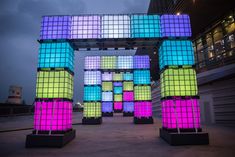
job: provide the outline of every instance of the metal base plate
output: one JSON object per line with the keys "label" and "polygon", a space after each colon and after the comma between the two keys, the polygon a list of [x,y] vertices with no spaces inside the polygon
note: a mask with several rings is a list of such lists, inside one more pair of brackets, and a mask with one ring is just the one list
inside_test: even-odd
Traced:
{"label": "metal base plate", "polygon": [[113,112],[102,112],[102,117],[113,117]]}
{"label": "metal base plate", "polygon": [[134,112],[123,112],[123,116],[126,117],[130,117],[134,116]]}
{"label": "metal base plate", "polygon": [[82,122],[83,125],[95,125],[103,123],[102,122],[102,117],[95,118],[93,117],[89,118],[85,117],[83,117]]}
{"label": "metal base plate", "polygon": [[153,118],[151,117],[145,117],[147,118],[143,117],[140,118],[134,117],[134,124],[153,124],[154,122],[153,123]]}

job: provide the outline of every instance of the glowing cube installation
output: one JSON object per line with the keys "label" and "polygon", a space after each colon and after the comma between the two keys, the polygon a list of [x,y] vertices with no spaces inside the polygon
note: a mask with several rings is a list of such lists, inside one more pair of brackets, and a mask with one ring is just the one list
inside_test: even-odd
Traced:
{"label": "glowing cube installation", "polygon": [[85,70],[91,70],[95,69],[96,70],[100,69],[101,64],[101,60],[100,56],[86,56],[85,59],[85,68],[84,66]]}
{"label": "glowing cube installation", "polygon": [[100,85],[101,83],[101,72],[99,71],[85,71],[84,74],[84,85]]}
{"label": "glowing cube installation", "polygon": [[114,86],[114,94],[122,94],[123,93],[122,90],[123,90],[121,86]]}
{"label": "glowing cube installation", "polygon": [[42,40],[49,39],[70,39],[71,20],[71,16],[43,16],[42,24],[41,26],[40,39],[44,39]]}
{"label": "glowing cube installation", "polygon": [[113,74],[108,72],[104,72],[102,75],[102,81],[112,81],[113,79]]}
{"label": "glowing cube installation", "polygon": [[137,118],[146,117],[152,117],[152,106],[151,102],[145,101],[141,101],[143,102],[135,102],[134,107],[134,117],[139,117]]}
{"label": "glowing cube installation", "polygon": [[117,65],[118,69],[133,69],[133,56],[118,56],[118,61]]}
{"label": "glowing cube installation", "polygon": [[102,38],[130,38],[130,17],[127,15],[106,15],[102,16]]}
{"label": "glowing cube installation", "polygon": [[67,68],[71,70],[72,72],[74,69],[74,64],[73,66],[74,60],[74,52],[72,48],[68,42],[61,42],[59,43],[41,43],[40,45],[38,63],[38,68]]}
{"label": "glowing cube installation", "polygon": [[123,73],[113,73],[113,81],[122,81],[123,79]]}
{"label": "glowing cube installation", "polygon": [[114,110],[122,110],[123,106],[122,108],[122,102],[114,102]]}
{"label": "glowing cube installation", "polygon": [[113,82],[113,86],[123,86],[123,83],[121,82]]}
{"label": "glowing cube installation", "polygon": [[196,72],[194,69],[188,68],[169,68],[171,69],[167,69],[160,75],[161,85],[161,97],[174,96],[194,96],[198,94],[197,82],[196,77]]}
{"label": "glowing cube installation", "polygon": [[133,66],[134,69],[150,69],[150,63],[149,56],[145,55],[147,56],[134,56],[133,61],[134,65]]}
{"label": "glowing cube installation", "polygon": [[150,71],[148,70],[134,70],[134,84],[137,85],[144,84],[148,84],[152,83],[150,81]]}
{"label": "glowing cube installation", "polygon": [[72,99],[73,95],[73,75],[68,72],[69,71],[60,70],[56,71],[39,71],[37,74],[37,79],[36,94],[36,98],[63,98]]}
{"label": "glowing cube installation", "polygon": [[72,16],[71,31],[71,39],[96,39],[101,37],[101,17],[99,16],[93,15],[95,16],[89,15],[87,16]]}
{"label": "glowing cube installation", "polygon": [[163,100],[162,103],[162,124],[164,128],[172,129],[181,128],[200,128],[200,107],[197,99],[177,99],[173,100]]}
{"label": "glowing cube installation", "polygon": [[102,92],[102,100],[103,102],[108,101],[113,101],[113,92]]}
{"label": "glowing cube installation", "polygon": [[194,52],[192,42],[188,40],[166,40],[162,42],[162,44],[159,49],[159,61],[160,69],[162,69],[166,66],[175,66],[184,65],[191,66],[195,64],[194,57]]}
{"label": "glowing cube installation", "polygon": [[133,79],[133,73],[127,72],[128,73],[124,73],[123,76],[123,80],[126,81],[132,81]]}
{"label": "glowing cube installation", "polygon": [[101,59],[101,69],[116,69],[117,65],[116,66],[116,61],[117,57],[115,56],[102,56]]}
{"label": "glowing cube installation", "polygon": [[102,102],[102,112],[110,112],[108,113],[113,112],[113,102]]}
{"label": "glowing cube installation", "polygon": [[134,112],[134,102],[123,102],[123,111],[126,112]]}
{"label": "glowing cube installation", "polygon": [[85,86],[84,89],[84,96],[83,100],[86,101],[101,101],[101,87],[99,86]]}
{"label": "glowing cube installation", "polygon": [[102,82],[102,91],[112,91],[113,89],[113,87],[112,84],[113,86],[112,82]]}
{"label": "glowing cube installation", "polygon": [[151,87],[149,86],[135,86],[134,89],[134,96],[136,101],[138,101],[151,100]]}
{"label": "glowing cube installation", "polygon": [[192,33],[191,30],[190,19],[188,15],[162,15],[161,18],[161,29],[162,37],[191,37]]}
{"label": "glowing cube installation", "polygon": [[85,101],[84,106],[83,116],[88,118],[91,117],[101,117],[101,103],[99,102],[86,102]]}
{"label": "glowing cube installation", "polygon": [[128,82],[126,81],[124,82],[123,83],[123,91],[133,91],[133,82],[129,82],[128,80]]}
{"label": "glowing cube installation", "polygon": [[134,92],[123,92],[123,101],[134,101]]}
{"label": "glowing cube installation", "polygon": [[131,15],[131,37],[134,38],[148,38],[157,37],[161,37],[160,22],[160,16],[156,15]]}
{"label": "glowing cube installation", "polygon": [[34,124],[34,128],[35,130],[44,131],[66,131],[72,128],[72,102],[70,101],[63,101],[59,99],[53,99],[49,101],[45,99],[46,100],[41,99],[40,101],[36,101],[35,104]]}
{"label": "glowing cube installation", "polygon": [[114,101],[122,101],[122,94],[114,94]]}

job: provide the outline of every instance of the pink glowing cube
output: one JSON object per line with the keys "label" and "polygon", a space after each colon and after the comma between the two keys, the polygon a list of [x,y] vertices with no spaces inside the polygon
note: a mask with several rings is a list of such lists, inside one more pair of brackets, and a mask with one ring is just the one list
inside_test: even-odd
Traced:
{"label": "pink glowing cube", "polygon": [[122,102],[114,102],[114,109],[117,110],[122,110]]}
{"label": "pink glowing cube", "polygon": [[134,117],[139,117],[137,118],[146,117],[152,117],[152,106],[151,102],[143,101],[141,102],[135,102],[134,107]]}
{"label": "pink glowing cube", "polygon": [[123,92],[123,101],[133,101],[134,99],[134,92]]}
{"label": "pink glowing cube", "polygon": [[162,103],[162,123],[164,128],[172,129],[178,128],[186,129],[195,128],[200,128],[200,107],[197,99],[177,99],[173,100],[163,100]]}

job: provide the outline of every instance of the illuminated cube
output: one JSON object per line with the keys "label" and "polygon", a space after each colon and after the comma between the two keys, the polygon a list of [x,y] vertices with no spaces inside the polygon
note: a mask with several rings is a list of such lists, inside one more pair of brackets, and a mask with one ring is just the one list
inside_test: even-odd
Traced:
{"label": "illuminated cube", "polygon": [[68,101],[64,101],[55,99],[53,99],[49,101],[48,100],[44,100],[36,101],[35,104],[34,124],[34,128],[35,130],[44,131],[66,131],[71,129],[72,127],[72,102]]}
{"label": "illuminated cube", "polygon": [[114,101],[122,101],[122,94],[114,94]]}
{"label": "illuminated cube", "polygon": [[108,72],[104,72],[102,75],[102,81],[112,81],[113,80],[113,76],[112,78],[113,74]]}
{"label": "illuminated cube", "polygon": [[164,128],[172,129],[176,129],[178,124],[178,128],[182,129],[195,128],[200,128],[200,107],[197,99],[177,99],[173,100],[163,100],[162,103],[162,124]]}
{"label": "illuminated cube", "polygon": [[190,19],[188,15],[162,15],[161,18],[161,29],[162,37],[191,37],[192,35],[191,28]]}
{"label": "illuminated cube", "polygon": [[94,15],[89,15],[87,16],[72,16],[71,33],[71,39],[96,39],[101,37],[101,17],[99,16]]}
{"label": "illuminated cube", "polygon": [[114,94],[122,94],[122,89],[123,91],[122,87],[123,86],[114,86]]}
{"label": "illuminated cube", "polygon": [[102,99],[103,103],[105,101],[113,101],[113,92],[102,92]]}
{"label": "illuminated cube", "polygon": [[102,91],[112,91],[113,89],[113,87],[112,82],[102,82]]}
{"label": "illuminated cube", "polygon": [[156,15],[131,15],[131,37],[134,38],[152,38],[161,37],[160,22],[160,16]]}
{"label": "illuminated cube", "polygon": [[101,60],[100,56],[86,56],[85,59],[85,67],[83,67],[87,70],[91,70],[95,69],[96,70],[100,69],[101,64]]}
{"label": "illuminated cube", "polygon": [[38,64],[38,68],[67,68],[71,70],[72,71],[74,71],[74,53],[73,49],[68,42],[61,42],[59,43],[42,43],[40,44],[39,55]]}
{"label": "illuminated cube", "polygon": [[99,71],[85,71],[84,74],[84,85],[100,85],[101,83],[101,72]]}
{"label": "illuminated cube", "polygon": [[113,112],[113,102],[102,102],[102,112],[110,112],[108,113]]}
{"label": "illuminated cube", "polygon": [[123,73],[113,73],[113,81],[122,81],[123,79]]}
{"label": "illuminated cube", "polygon": [[123,101],[134,101],[134,93],[132,92],[123,92]]}
{"label": "illuminated cube", "polygon": [[159,49],[159,61],[160,69],[162,69],[166,66],[175,66],[184,65],[191,66],[195,64],[194,57],[194,52],[192,42],[188,40],[166,40],[164,41],[163,41]]}
{"label": "illuminated cube", "polygon": [[133,82],[129,82],[128,80],[128,82],[126,81],[124,82],[123,83],[123,91],[133,91]]}
{"label": "illuminated cube", "polygon": [[54,71],[56,70],[52,71],[39,71],[37,74],[36,96],[36,98],[63,98],[72,99],[73,95],[73,75],[71,74],[67,71],[62,70]]}
{"label": "illuminated cube", "polygon": [[70,35],[71,21],[71,16],[43,16],[42,22],[41,25],[40,39],[70,39]]}
{"label": "illuminated cube", "polygon": [[123,86],[123,83],[121,82],[113,82],[113,86]]}
{"label": "illuminated cube", "polygon": [[134,89],[134,94],[135,100],[139,101],[146,100],[151,100],[151,87],[149,86],[135,86]]}
{"label": "illuminated cube", "polygon": [[150,71],[148,70],[134,70],[134,84],[136,85],[145,84],[149,84],[151,83],[150,78]]}
{"label": "illuminated cube", "polygon": [[102,56],[101,59],[101,69],[116,69],[117,67],[116,62],[116,58],[118,57],[114,56]]}
{"label": "illuminated cube", "polygon": [[146,56],[134,56],[133,61],[134,65],[133,63],[133,68],[136,69],[150,69],[150,61],[149,56],[145,55]]}
{"label": "illuminated cube", "polygon": [[114,110],[122,110],[122,102],[114,102]]}
{"label": "illuminated cube", "polygon": [[118,60],[117,65],[118,69],[133,69],[133,56],[118,56]]}
{"label": "illuminated cube", "polygon": [[127,72],[128,73],[124,73],[123,76],[123,80],[128,81],[132,81],[133,79],[133,73]]}
{"label": "illuminated cube", "polygon": [[134,102],[123,102],[123,111],[126,112],[134,112]]}
{"label": "illuminated cube", "polygon": [[84,106],[83,116],[87,118],[90,117],[101,117],[101,103],[99,102],[86,102],[85,101]]}
{"label": "illuminated cube", "polygon": [[85,86],[84,89],[84,101],[101,101],[101,87],[99,86]]}
{"label": "illuminated cube", "polygon": [[146,117],[152,117],[152,106],[151,102],[146,101],[142,101],[140,102],[135,102],[134,107],[134,117],[139,117],[137,118]]}
{"label": "illuminated cube", "polygon": [[196,72],[194,69],[190,68],[168,68],[170,69],[166,69],[160,76],[161,84],[161,97],[174,96],[194,96],[198,95],[197,81],[196,78]]}
{"label": "illuminated cube", "polygon": [[127,15],[106,15],[102,16],[102,38],[130,38],[130,17]]}

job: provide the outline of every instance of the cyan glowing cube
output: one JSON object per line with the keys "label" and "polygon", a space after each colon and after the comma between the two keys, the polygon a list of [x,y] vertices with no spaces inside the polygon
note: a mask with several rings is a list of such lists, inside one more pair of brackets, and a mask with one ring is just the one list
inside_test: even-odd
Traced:
{"label": "cyan glowing cube", "polygon": [[188,40],[165,40],[160,47],[159,52],[159,61],[160,69],[162,69],[166,66],[175,66],[184,65],[191,66],[195,64],[194,58],[194,54],[192,42]]}
{"label": "cyan glowing cube", "polygon": [[128,73],[124,73],[123,76],[123,80],[126,81],[132,81],[133,79],[133,73],[127,72]]}
{"label": "cyan glowing cube", "polygon": [[101,87],[99,86],[85,86],[84,89],[84,101],[101,101]]}
{"label": "cyan glowing cube", "polygon": [[156,15],[131,15],[131,37],[134,38],[152,38],[161,37],[160,22],[160,16]]}
{"label": "cyan glowing cube", "polygon": [[68,42],[62,42],[58,43],[41,43],[39,51],[39,57],[38,68],[67,68],[71,70],[72,71],[74,71],[74,53],[73,49]]}
{"label": "cyan glowing cube", "polygon": [[114,94],[122,94],[122,90],[123,90],[121,86],[114,86]]}
{"label": "cyan glowing cube", "polygon": [[150,71],[148,70],[134,70],[134,84],[136,85],[145,84],[149,84],[151,83],[150,78]]}

